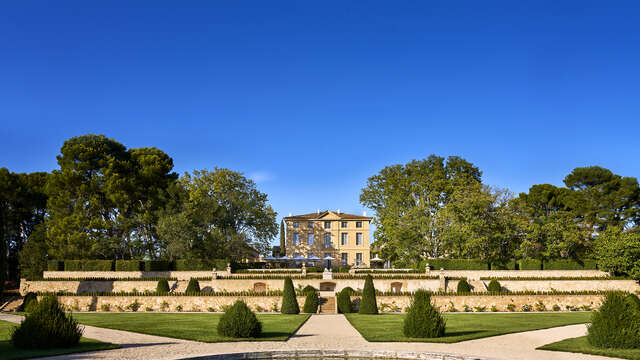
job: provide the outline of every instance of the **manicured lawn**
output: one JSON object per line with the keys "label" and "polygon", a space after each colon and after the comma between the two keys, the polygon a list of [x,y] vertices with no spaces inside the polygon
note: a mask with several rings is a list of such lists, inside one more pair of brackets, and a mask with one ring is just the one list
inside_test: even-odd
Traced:
{"label": "manicured lawn", "polygon": [[447,324],[444,338],[406,338],[402,332],[404,319],[407,314],[390,314],[372,315],[346,314],[347,319],[363,336],[366,340],[374,342],[432,342],[451,343],[511,333],[543,329],[560,326],[584,323],[590,322],[591,312],[570,312],[568,313],[540,313],[478,314],[463,313],[455,314],[444,314]]}
{"label": "manicured lawn", "polygon": [[243,339],[237,339],[218,336],[217,331],[217,324],[223,314],[201,313],[75,313],[74,316],[80,323],[93,326],[148,334],[167,337],[207,342],[252,341],[283,341],[287,339],[308,319],[309,315],[257,314],[258,319],[262,322],[263,328],[262,334],[259,338]]}
{"label": "manicured lawn", "polygon": [[605,356],[619,358],[635,360],[640,360],[640,349],[602,349],[591,346],[588,342],[586,336],[581,337],[572,338],[549,344],[539,347],[538,349],[543,350],[558,351],[576,353],[580,353]]}
{"label": "manicured lawn", "polygon": [[13,323],[4,321],[0,321],[0,359],[24,359],[38,357],[50,356],[74,353],[120,348],[120,346],[114,344],[106,343],[91,339],[82,338],[78,346],[70,348],[64,348],[41,350],[26,350],[14,348],[10,341],[11,329],[18,325]]}

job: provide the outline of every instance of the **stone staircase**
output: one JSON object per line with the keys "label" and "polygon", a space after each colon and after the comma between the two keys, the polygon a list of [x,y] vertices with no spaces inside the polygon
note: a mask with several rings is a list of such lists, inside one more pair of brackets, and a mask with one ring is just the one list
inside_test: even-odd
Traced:
{"label": "stone staircase", "polygon": [[17,295],[18,296],[13,296],[6,298],[5,297],[0,305],[0,311],[3,312],[13,312],[18,311],[21,305],[22,305],[23,299],[21,296]]}
{"label": "stone staircase", "polygon": [[320,297],[319,299],[319,303],[318,314],[337,314],[336,297],[334,296],[329,296],[327,297]]}

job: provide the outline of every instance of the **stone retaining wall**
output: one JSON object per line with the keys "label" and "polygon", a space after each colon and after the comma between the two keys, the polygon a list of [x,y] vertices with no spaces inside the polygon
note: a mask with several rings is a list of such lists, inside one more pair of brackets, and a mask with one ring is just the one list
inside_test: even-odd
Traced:
{"label": "stone retaining wall", "polygon": [[520,277],[521,278],[528,278],[573,277],[600,277],[605,278],[610,276],[609,273],[597,270],[442,270],[432,270],[426,274],[435,275],[443,275],[447,277],[457,277],[466,278],[470,280],[478,280],[483,277],[508,278]]}

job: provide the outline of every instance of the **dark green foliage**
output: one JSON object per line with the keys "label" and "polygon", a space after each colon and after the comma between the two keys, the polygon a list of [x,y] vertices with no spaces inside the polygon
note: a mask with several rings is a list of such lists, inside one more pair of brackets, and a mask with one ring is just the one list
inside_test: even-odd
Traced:
{"label": "dark green foliage", "polygon": [[190,278],[189,282],[185,291],[185,293],[190,294],[200,293],[201,291],[199,283],[197,279],[191,278]]}
{"label": "dark green foliage", "polygon": [[64,271],[113,271],[113,261],[109,260],[64,260]]}
{"label": "dark green foliage", "polygon": [[438,311],[431,304],[430,299],[430,295],[427,291],[419,290],[414,293],[412,302],[404,321],[403,328],[403,332],[406,337],[415,338],[434,338],[443,336],[445,332],[445,320]]}
{"label": "dark green foliage", "polygon": [[347,287],[338,293],[337,300],[338,309],[339,313],[352,313],[353,311],[351,300],[350,296],[353,291],[354,290],[349,287]]}
{"label": "dark green foliage", "polygon": [[136,260],[116,260],[115,265],[116,271],[142,271],[144,270],[143,263],[142,261]]}
{"label": "dark green foliage", "polygon": [[284,281],[283,297],[281,309],[281,313],[286,314],[298,314],[300,311],[292,281],[290,277],[286,277]]}
{"label": "dark green foliage", "polygon": [[317,290],[313,287],[314,286],[308,285],[302,289],[302,293],[305,294],[305,295],[313,292],[314,294]]}
{"label": "dark green foliage", "polygon": [[37,295],[37,294],[33,292],[29,292],[24,296],[22,306],[21,304],[20,310],[26,312],[30,312],[32,311],[34,306],[38,304]]}
{"label": "dark green foliage", "polygon": [[159,280],[157,284],[156,291],[158,293],[168,293],[170,292],[170,288],[167,280],[165,279],[161,279],[163,280]]}
{"label": "dark green foliage", "polygon": [[218,334],[222,336],[237,338],[257,338],[261,333],[262,329],[262,325],[259,321],[256,316],[243,301],[236,301],[233,306],[227,309],[221,318],[218,324],[217,329]]}
{"label": "dark green foliage", "polygon": [[226,259],[181,259],[174,262],[173,267],[178,271],[189,271],[208,270],[212,270],[214,267],[218,270],[225,270],[229,261]]}
{"label": "dark green foliage", "polygon": [[65,314],[62,310],[57,300],[54,296],[45,296],[36,306],[30,306],[32,309],[21,323],[19,327],[15,328],[11,336],[11,342],[16,348],[29,349],[66,348],[77,345],[82,335],[83,331],[72,317]]}
{"label": "dark green foliage", "polygon": [[515,270],[516,268],[516,264],[515,260],[508,260],[510,261],[500,262],[492,262],[490,265],[490,269],[493,270]]}
{"label": "dark green foliage", "polygon": [[151,260],[149,261],[144,261],[144,271],[169,271],[171,268],[171,262],[162,260]]}
{"label": "dark green foliage", "polygon": [[495,279],[492,279],[489,284],[487,288],[488,291],[491,292],[500,292],[503,290],[499,281]]}
{"label": "dark green foliage", "polygon": [[457,293],[467,293],[471,292],[471,288],[469,284],[465,279],[460,279],[457,285]]}
{"label": "dark green foliage", "polygon": [[591,324],[588,329],[587,341],[592,345],[601,348],[640,348],[640,312],[637,301],[629,297],[627,293],[617,291],[607,293],[599,311],[593,313]]}
{"label": "dark green foliage", "polygon": [[430,268],[434,270],[439,270],[442,268],[446,270],[489,270],[489,264],[486,260],[476,259],[429,259],[425,261],[430,265]]}
{"label": "dark green foliage", "polygon": [[47,261],[47,270],[50,271],[63,271],[64,269],[64,262],[59,260],[51,260]]}
{"label": "dark green foliage", "polygon": [[519,266],[519,270],[542,270],[542,263],[543,262],[538,259],[522,259],[518,261]]}
{"label": "dark green foliage", "polygon": [[358,312],[361,314],[378,314],[378,310],[377,305],[375,289],[373,282],[373,279],[371,275],[367,275],[365,281],[363,292]]}
{"label": "dark green foliage", "polygon": [[[545,260],[543,264],[543,270],[582,270],[586,269],[585,266],[585,262],[580,260],[568,259],[556,259],[552,260]],[[595,269],[595,263],[590,261],[589,265]]]}
{"label": "dark green foliage", "polygon": [[318,293],[314,290],[315,291],[310,291],[306,292],[306,296],[305,303],[303,308],[303,312],[306,313],[312,313],[312,314],[317,312],[319,303]]}

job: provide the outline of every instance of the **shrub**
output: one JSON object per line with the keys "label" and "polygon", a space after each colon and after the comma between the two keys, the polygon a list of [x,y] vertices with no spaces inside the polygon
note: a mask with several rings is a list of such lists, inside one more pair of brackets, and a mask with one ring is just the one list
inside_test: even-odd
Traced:
{"label": "shrub", "polygon": [[403,327],[403,332],[406,337],[415,338],[434,338],[443,336],[445,331],[445,320],[438,311],[431,304],[430,299],[430,295],[427,291],[419,290],[414,293],[412,303],[404,320]]}
{"label": "shrub", "polygon": [[516,310],[515,304],[511,303],[507,305],[506,308],[508,311],[513,312]]}
{"label": "shrub", "polygon": [[115,265],[116,271],[141,271],[144,269],[143,266],[143,262],[138,260],[116,260]]}
{"label": "shrub", "polygon": [[509,261],[501,262],[492,262],[490,265],[490,269],[493,270],[515,270],[516,268],[516,264],[515,260],[507,260]]}
{"label": "shrub", "polygon": [[302,294],[306,295],[313,292],[314,292],[315,294],[316,290],[313,286],[309,285],[306,285],[302,290]]}
{"label": "shrub", "polygon": [[185,291],[185,293],[190,294],[200,293],[201,291],[199,283],[197,279],[191,278],[190,278],[189,282]]}
{"label": "shrub", "polygon": [[529,312],[533,309],[532,308],[531,306],[527,304],[524,304],[521,306],[521,310],[524,312]]}
{"label": "shrub", "polygon": [[491,312],[497,312],[498,310],[496,306],[494,305],[492,305],[490,309]]}
{"label": "shrub", "polygon": [[64,269],[64,262],[59,260],[51,260],[47,261],[47,270],[50,271],[63,271]]}
{"label": "shrub", "polygon": [[109,312],[110,310],[110,304],[105,304],[107,303],[103,304],[102,304],[100,308],[101,310],[101,311],[105,312]]}
{"label": "shrub", "polygon": [[262,329],[262,325],[259,321],[256,316],[243,301],[236,301],[233,306],[229,308],[225,311],[218,324],[217,331],[219,335],[234,338],[257,338],[261,333]]}
{"label": "shrub", "polygon": [[471,288],[469,284],[465,279],[460,279],[457,285],[457,293],[469,293],[471,292]]}
{"label": "shrub", "polygon": [[182,312],[183,308],[183,306],[181,305],[177,305],[175,308],[176,311],[178,312]]}
{"label": "shrub", "polygon": [[474,307],[474,309],[476,312],[485,312],[486,310],[486,306],[478,306]]}
{"label": "shrub", "polygon": [[[489,270],[489,265],[486,260],[476,259],[429,259],[425,261],[429,264],[431,269],[438,270],[442,268],[446,270]],[[422,270],[425,268],[422,266]]]}
{"label": "shrub", "polygon": [[448,312],[455,312],[458,310],[455,307],[454,303],[451,301],[449,301],[449,304],[446,310]]}
{"label": "shrub", "polygon": [[176,260],[173,264],[176,271],[201,271],[205,270],[210,271],[214,268],[217,270],[226,270],[227,264],[230,262],[226,259],[184,259],[180,260]]}
{"label": "shrub", "polygon": [[54,296],[46,296],[37,304],[32,307],[32,312],[27,314],[25,318],[18,327],[14,329],[11,335],[11,342],[16,348],[29,349],[68,348],[78,344],[83,332],[83,330],[73,318],[65,314],[57,300]]}
{"label": "shrub", "polygon": [[341,313],[352,313],[353,311],[351,300],[350,296],[352,292],[351,288],[347,287],[338,293],[337,300],[338,304],[338,312]]}
{"label": "shrub", "polygon": [[561,310],[561,308],[558,304],[554,304],[556,305],[553,305],[552,310],[556,312]]}
{"label": "shrub", "polygon": [[[585,269],[585,265],[584,261],[571,259],[556,259],[552,260],[545,260],[543,264],[543,270],[581,270]],[[590,264],[596,265],[592,261]]]}
{"label": "shrub", "polygon": [[501,285],[498,280],[494,279],[492,279],[489,284],[488,287],[488,291],[491,292],[501,292],[502,290],[502,289]]}
{"label": "shrub", "polygon": [[158,293],[168,293],[170,292],[170,288],[167,280],[165,279],[161,279],[163,280],[159,280],[157,284],[156,291]]}
{"label": "shrub", "polygon": [[547,310],[545,305],[542,301],[538,301],[535,305],[535,307],[536,311],[541,312],[545,311]]}
{"label": "shrub", "polygon": [[542,262],[538,259],[522,259],[518,261],[519,269],[520,270],[542,270],[543,266]]}
{"label": "shrub", "polygon": [[32,311],[34,306],[38,305],[37,294],[33,292],[29,292],[24,296],[22,306],[21,304],[20,310],[28,313]]}
{"label": "shrub", "polygon": [[137,312],[141,305],[137,300],[136,298],[131,304],[127,305],[127,307],[125,307],[133,312]]}
{"label": "shrub", "polygon": [[606,294],[600,309],[592,314],[591,325],[588,329],[587,341],[593,346],[601,348],[640,348],[640,312],[636,301],[630,298],[625,292],[615,291]]}
{"label": "shrub", "polygon": [[312,291],[307,291],[306,296],[305,303],[303,308],[303,312],[306,313],[316,313],[318,309],[319,301],[318,295],[316,291]]}
{"label": "shrub", "polygon": [[161,260],[151,260],[147,261],[144,261],[144,271],[169,271],[171,267],[171,263],[169,261]]}
{"label": "shrub", "polygon": [[464,304],[463,305],[463,311],[466,312],[471,312],[471,308],[468,305]]}
{"label": "shrub", "polygon": [[298,314],[300,311],[292,281],[290,277],[286,277],[284,281],[283,299],[282,302],[281,313],[286,314]]}
{"label": "shrub", "polygon": [[365,281],[363,292],[358,312],[361,314],[378,314],[378,310],[377,305],[375,289],[373,282],[373,279],[371,275],[367,275]]}

